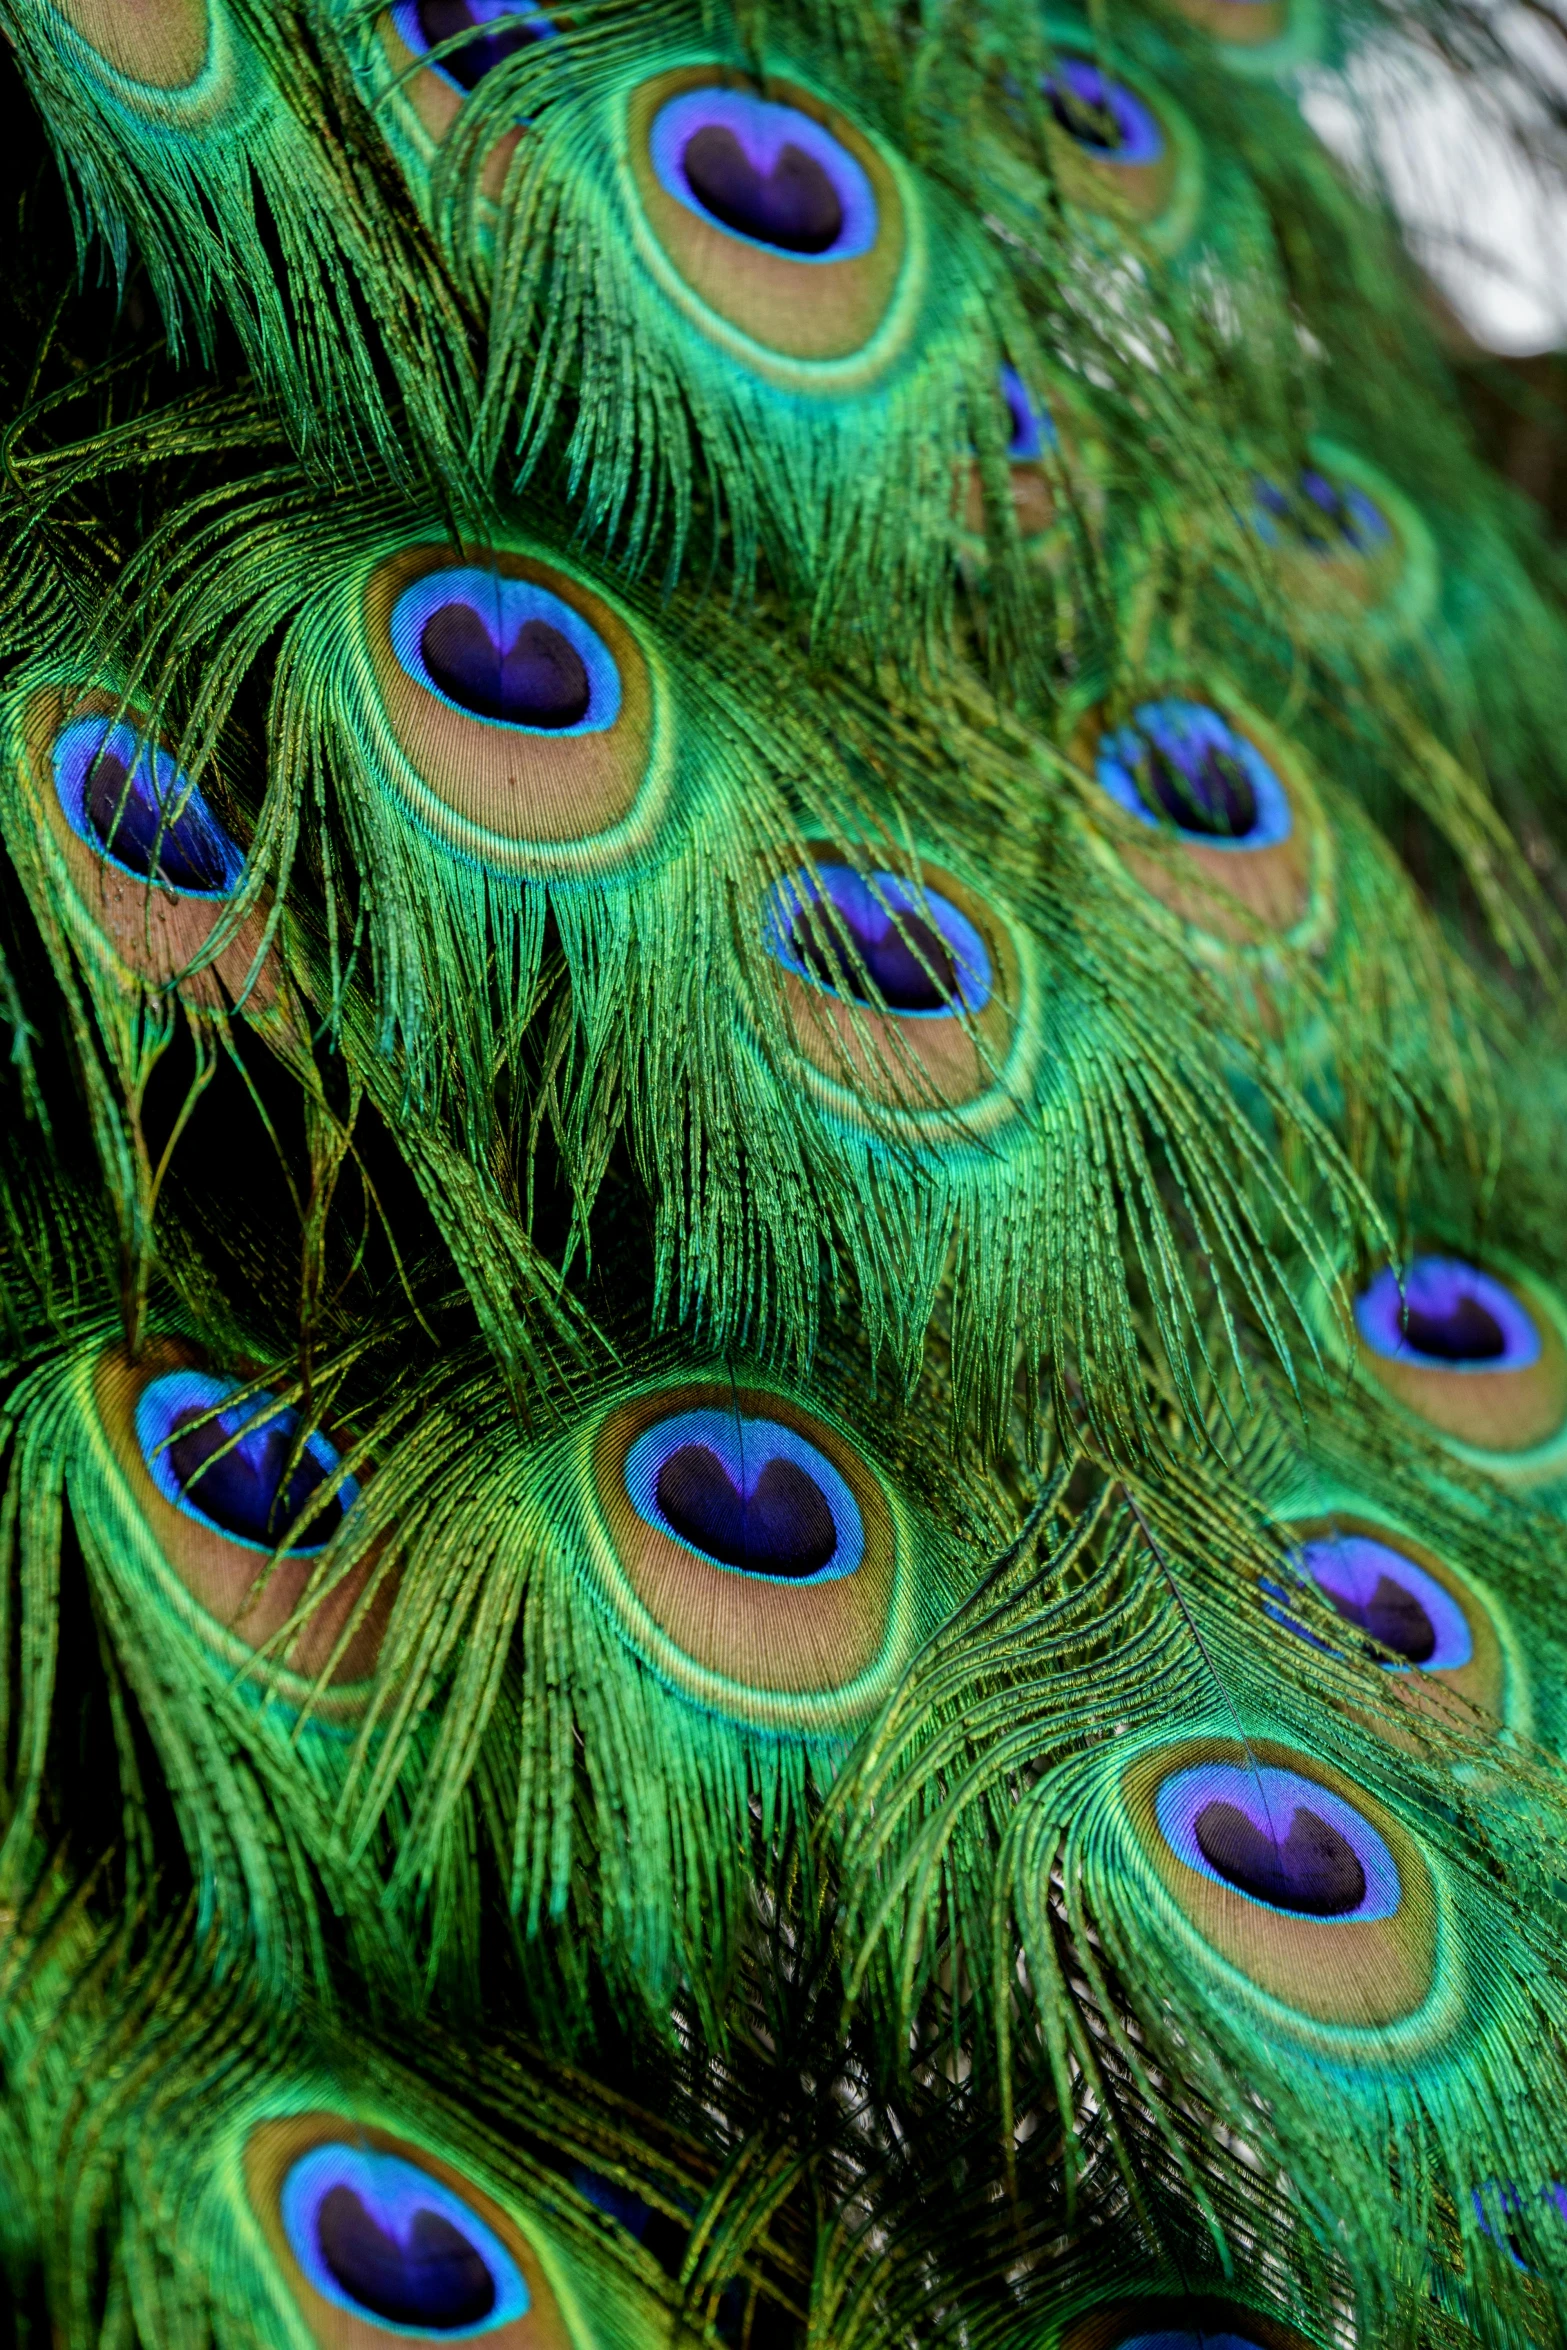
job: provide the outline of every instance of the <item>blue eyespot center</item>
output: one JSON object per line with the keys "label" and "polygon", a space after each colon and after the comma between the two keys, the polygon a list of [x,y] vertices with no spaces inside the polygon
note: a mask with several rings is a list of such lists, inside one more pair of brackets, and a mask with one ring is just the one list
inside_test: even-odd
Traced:
{"label": "blue eyespot center", "polygon": [[1401,1292],[1395,1269],[1385,1267],[1355,1301],[1355,1317],[1361,1338],[1374,1353],[1414,1364],[1475,1375],[1526,1368],[1541,1358],[1542,1335],[1528,1310],[1506,1285],[1457,1259],[1422,1255],[1411,1263]]}
{"label": "blue eyespot center", "polygon": [[994,986],[991,959],[977,929],[951,900],[932,888],[918,888],[886,871],[863,875],[850,866],[832,863],[786,878],[770,892],[764,919],[764,939],[771,954],[800,977],[866,1005],[873,1002],[858,982],[857,963],[888,1010],[905,1017],[953,1017],[959,1009],[977,1014],[989,1000]]}
{"label": "blue eyespot center", "polygon": [[1372,499],[1354,484],[1330,476],[1317,467],[1307,466],[1300,472],[1294,493],[1260,476],[1254,481],[1258,533],[1269,545],[1286,537],[1324,560],[1347,553],[1365,557],[1391,537],[1390,525]]}
{"label": "blue eyespot center", "polygon": [[856,259],[875,244],[879,219],[874,191],[863,166],[827,128],[802,110],[736,90],[706,87],[670,99],[658,112],[649,137],[653,169],[662,187],[682,205],[739,238],[809,263]]}
{"label": "blue eyespot center", "polygon": [[432,680],[449,699],[483,717],[550,730],[576,725],[587,712],[590,696],[588,673],[579,653],[560,632],[539,618],[525,620],[510,643],[497,643],[480,617],[467,604],[456,602],[439,607],[426,622],[420,636],[420,652]]}
{"label": "blue eyespot center", "polygon": [[[297,1556],[322,1550],[359,1494],[356,1480],[339,1476],[340,1456],[324,1436],[314,1430],[301,1441],[301,1419],[290,1406],[266,1409],[274,1400],[267,1392],[250,1393],[224,1411],[224,1399],[239,1392],[236,1382],[195,1370],[181,1370],[151,1381],[138,1398],[135,1417],[137,1442],[150,1476],[163,1497],[186,1515],[249,1547],[272,1551],[301,1517],[305,1518],[289,1548]],[[311,1512],[311,1496],[331,1479],[332,1489]]]}
{"label": "blue eyespot center", "polygon": [[181,895],[221,899],[233,894],[244,872],[244,856],[213,814],[203,796],[167,751],[143,737],[133,723],[95,717],[70,720],[56,736],[50,756],[58,801],[74,833],[108,863],[144,882],[155,882]]}
{"label": "blue eyespot center", "polygon": [[[1309,1539],[1292,1557],[1297,1574],[1313,1583],[1343,1622],[1364,1631],[1370,1643],[1427,1670],[1455,1670],[1471,1661],[1474,1651],[1473,1635],[1463,1609],[1439,1581],[1391,1544],[1362,1534],[1334,1533]],[[1302,1628],[1276,1607],[1269,1611],[1298,1632]],[[1276,1597],[1288,1597],[1278,1586],[1269,1586]]]}
{"label": "blue eyespot center", "polygon": [[675,1415],[644,1432],[628,1449],[624,1474],[628,1497],[643,1520],[715,1563],[753,1576],[798,1583],[832,1580],[855,1571],[864,1552],[861,1513],[845,1480],[821,1450],[784,1423],[703,1408]]}
{"label": "blue eyespot center", "polygon": [[1281,781],[1253,744],[1210,706],[1179,700],[1145,703],[1134,711],[1131,724],[1102,737],[1095,762],[1099,782],[1126,811],[1147,825],[1172,824],[1181,835],[1211,847],[1249,851],[1274,846],[1288,837],[1294,824],[1289,799]]}
{"label": "blue eyespot center", "polygon": [[1351,1844],[1319,1813],[1304,1804],[1292,1810],[1282,1836],[1275,1824],[1259,1827],[1242,1807],[1217,1797],[1196,1814],[1192,1830],[1199,1848],[1217,1875],[1249,1896],[1303,1915],[1336,1916],[1358,1909],[1365,1899],[1366,1874]]}
{"label": "blue eyespot center", "polygon": [[1229,2330],[1217,2332],[1208,2329],[1160,2328],[1151,2332],[1140,2332],[1126,2338],[1116,2346],[1116,2350],[1260,2350],[1252,2338]]}
{"label": "blue eyespot center", "polygon": [[1290,1769],[1214,1763],[1198,1764],[1171,1774],[1159,1787],[1155,1801],[1158,1824],[1171,1850],[1188,1866],[1260,1904],[1296,1917],[1363,1922],[1392,1915],[1400,1905],[1401,1887],[1392,1852],[1368,1820],[1332,1790]]}
{"label": "blue eyespot center", "polygon": [[735,1485],[720,1458],[706,1445],[688,1443],[666,1459],[657,1477],[656,1500],[663,1518],[680,1537],[726,1566],[805,1579],[818,1573],[832,1559],[838,1542],[829,1504],[814,1480],[793,1462],[775,1458],[766,1464],[749,1493]]}
{"label": "blue eyespot center", "polygon": [[533,733],[577,735],[607,730],[619,716],[622,694],[619,671],[610,650],[589,622],[566,599],[528,580],[463,566],[430,573],[410,585],[398,598],[391,617],[392,648],[403,671],[449,706],[471,717]]}
{"label": "blue eyespot center", "polygon": [[423,2337],[457,2339],[486,2334],[526,2314],[531,2301],[525,2279],[509,2250],[464,2199],[436,2177],[403,2158],[343,2144],[317,2146],[292,2166],[282,2186],[282,2219],[291,2249],[308,2281],[329,2301],[378,2326]]}
{"label": "blue eyespot center", "polygon": [[1063,53],[1041,87],[1057,125],[1094,158],[1124,166],[1153,164],[1164,154],[1165,136],[1153,111],[1126,86],[1084,57]]}
{"label": "blue eyespot center", "polygon": [[688,139],[681,158],[687,184],[707,211],[729,229],[791,252],[814,255],[824,252],[842,236],[843,209],[833,182],[819,160],[789,140],[782,145],[770,170],[763,174],[750,160],[734,131],[722,124],[705,123]]}
{"label": "blue eyespot center", "polygon": [[542,10],[522,0],[396,0],[392,16],[399,34],[415,55],[424,55],[463,34],[473,35],[432,63],[432,69],[465,94],[475,90],[488,73],[511,56],[541,41],[556,38],[556,29]]}
{"label": "blue eyespot center", "polygon": [[473,2325],[491,2314],[495,2299],[494,2283],[481,2254],[462,2232],[440,2214],[424,2209],[414,2211],[402,2242],[382,2224],[353,2188],[342,2183],[329,2189],[317,2214],[318,2240],[323,2261],[348,2297],[389,2323],[400,2326],[435,2325],[446,2331]]}

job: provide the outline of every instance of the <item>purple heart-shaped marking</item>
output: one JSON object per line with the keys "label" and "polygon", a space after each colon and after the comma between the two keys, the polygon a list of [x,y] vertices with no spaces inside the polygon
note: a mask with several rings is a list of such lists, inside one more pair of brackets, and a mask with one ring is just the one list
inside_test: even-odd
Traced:
{"label": "purple heart-shaped marking", "polygon": [[[284,1474],[299,1426],[294,1413],[280,1414],[233,1441],[219,1417],[204,1418],[200,1408],[192,1405],[175,1417],[176,1432],[166,1449],[173,1475],[191,1505],[224,1530],[245,1541],[271,1545],[281,1539],[327,1474],[324,1464],[305,1449],[284,1484]],[[297,1537],[300,1545],[318,1546],[326,1542],[343,1515],[342,1501],[333,1493]],[[240,1406],[237,1413],[245,1417],[250,1407]]]}
{"label": "purple heart-shaped marking", "polygon": [[1402,1326],[1409,1345],[1420,1352],[1450,1362],[1492,1361],[1506,1352],[1506,1336],[1499,1322],[1479,1298],[1462,1290],[1447,1304],[1435,1311],[1422,1308],[1411,1298],[1405,1309]]}
{"label": "purple heart-shaped marking", "polygon": [[711,122],[697,129],[686,143],[680,160],[688,185],[703,207],[728,228],[786,251],[814,255],[830,250],[842,232],[844,215],[841,199],[824,164],[790,141],[782,145],[769,171],[762,172],[747,154],[732,128]]}
{"label": "purple heart-shaped marking", "polygon": [[[553,29],[541,15],[535,25],[505,24],[464,42],[438,61],[438,68],[464,89],[472,92],[495,66],[525,47],[550,36]],[[469,30],[476,31],[486,20],[474,13],[467,0],[418,0],[417,17],[420,32],[431,49]]]}
{"label": "purple heart-shaped marking", "polygon": [[1284,1840],[1257,1826],[1239,1807],[1221,1799],[1206,1803],[1192,1824],[1198,1849],[1218,1876],[1252,1898],[1304,1915],[1328,1918],[1356,1911],[1366,1899],[1367,1883],[1362,1861],[1346,1838],[1330,1823],[1305,1806],[1294,1807]]}
{"label": "purple heart-shaped marking", "polygon": [[419,651],[431,681],[454,703],[482,718],[552,730],[574,727],[588,712],[591,696],[590,676],[581,655],[560,631],[538,617],[525,620],[508,646],[500,646],[479,614],[468,603],[456,601],[438,607],[423,624]]}
{"label": "purple heart-shaped marking", "polygon": [[1420,1599],[1391,1576],[1381,1575],[1369,1597],[1363,1600],[1335,1592],[1324,1583],[1323,1592],[1341,1619],[1363,1629],[1374,1642],[1416,1664],[1423,1664],[1436,1652],[1437,1631]]}
{"label": "purple heart-shaped marking", "polygon": [[675,1533],[720,1564],[754,1573],[797,1579],[813,1576],[829,1563],[838,1548],[838,1532],[830,1506],[814,1480],[797,1464],[779,1457],[766,1462],[749,1495],[738,1490],[723,1463],[708,1446],[694,1443],[678,1447],[660,1467],[655,1490],[658,1509]]}
{"label": "purple heart-shaped marking", "polygon": [[1257,827],[1258,813],[1256,793],[1241,761],[1211,744],[1168,746],[1150,738],[1137,779],[1146,803],[1189,833],[1242,840]]}
{"label": "purple heart-shaped marking", "polygon": [[446,2332],[472,2327],[490,2314],[496,2300],[495,2283],[480,2252],[450,2221],[432,2210],[415,2210],[404,2242],[383,2228],[351,2186],[338,2183],[323,2197],[317,2215],[317,2237],[323,2263],[348,2297],[390,2325]]}
{"label": "purple heart-shaped marking", "polygon": [[[960,992],[952,952],[931,923],[902,912],[897,925],[872,905],[868,918],[858,918],[855,908],[835,907],[866,972],[889,1010],[900,1012],[940,1011],[959,999]],[[790,939],[790,949],[800,963],[827,986],[852,991],[852,973],[845,970],[842,947],[827,913],[815,907],[800,914]]]}

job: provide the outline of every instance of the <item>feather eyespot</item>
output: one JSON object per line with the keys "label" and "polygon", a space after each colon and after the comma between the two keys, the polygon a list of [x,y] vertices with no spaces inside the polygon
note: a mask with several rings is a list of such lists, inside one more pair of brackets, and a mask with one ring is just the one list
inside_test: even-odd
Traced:
{"label": "feather eyespot", "polygon": [[1384,1806],[1325,1763],[1269,1741],[1193,1738],[1149,1749],[1127,1768],[1123,1783],[1131,1821],[1174,1917],[1257,1990],[1308,2022],[1380,2029],[1423,2008],[1437,1982],[1436,1905],[1429,1864],[1409,1834]]}
{"label": "feather eyespot", "polygon": [[1309,464],[1300,470],[1293,493],[1264,477],[1255,477],[1256,532],[1269,545],[1290,542],[1323,561],[1370,556],[1391,538],[1391,525],[1375,501],[1356,484]]}
{"label": "feather eyespot", "polygon": [[1156,2332],[1143,2331],[1124,2337],[1116,2346],[1116,2350],[1261,2350],[1254,2337],[1228,2328],[1218,2332],[1205,2329],[1161,2326]]}
{"label": "feather eyespot", "polygon": [[761,909],[761,940],[778,973],[791,1043],[816,1072],[864,1099],[909,1111],[942,1114],[994,1091],[1020,1034],[1021,961],[1011,930],[957,877],[929,865],[916,881],[885,870],[863,871],[824,845],[811,868],[792,873],[770,886]]}
{"label": "feather eyespot", "polygon": [[[1471,2204],[1480,2232],[1504,2250],[1512,2266],[1524,2274],[1534,2273],[1523,2252],[1531,2247],[1520,2240],[1534,2231],[1527,2200],[1515,2186],[1492,2180],[1471,2190]],[[1552,2233],[1567,2225],[1567,2186],[1552,2179],[1540,2187],[1535,2200],[1555,2224]]]}
{"label": "feather eyespot", "polygon": [[1293,828],[1292,808],[1284,785],[1253,743],[1210,706],[1187,701],[1170,700],[1143,704],[1135,710],[1131,724],[1100,738],[1095,771],[1106,792],[1139,821],[1152,827],[1167,822],[1185,839],[1213,848],[1252,852],[1275,847],[1288,839]]}
{"label": "feather eyespot", "polygon": [[[178,987],[182,1004],[191,1013],[221,1013],[234,1003],[251,1012],[275,1009],[282,989],[276,961],[264,948],[265,912],[257,906],[236,921],[224,910],[241,892],[247,859],[201,788],[181,767],[144,712],[128,707],[120,695],[100,688],[49,684],[19,691],[17,709],[20,756],[14,769],[26,837],[12,844],[18,863],[37,875],[88,948],[99,971],[121,989]],[[230,932],[214,953],[211,940],[220,923]]]}
{"label": "feather eyespot", "polygon": [[[1060,517],[1056,491],[1043,466],[1046,458],[1058,460],[1063,456],[1062,436],[1048,405],[1032,395],[1016,370],[1005,363],[1000,370],[999,384],[1010,428],[1006,455],[1009,466],[1011,496],[1018,532],[1025,544],[1041,541]],[[977,533],[983,529],[983,503],[977,476],[971,476],[968,497],[968,528]]]}
{"label": "feather eyespot", "polygon": [[499,2237],[453,2189],[424,2169],[396,2155],[341,2143],[316,2146],[291,2166],[282,2185],[283,2227],[300,2271],[323,2300],[387,2329],[461,2339],[490,2333],[527,2314],[531,2299],[522,2271]]}
{"label": "feather eyespot", "polygon": [[[935,889],[919,890],[888,871],[863,875],[849,865],[828,863],[777,884],[765,916],[764,933],[769,950],[789,970],[827,990],[908,1018],[953,1019],[960,1010],[978,1014],[992,997],[993,967],[980,932],[953,900]],[[865,980],[875,989],[875,999],[865,992]]]}
{"label": "feather eyespot", "polygon": [[1446,1254],[1417,1254],[1401,1281],[1394,1267],[1384,1267],[1354,1301],[1361,1363],[1395,1399],[1449,1437],[1497,1455],[1517,1455],[1545,1444],[1567,1426],[1567,1346],[1543,1300],[1525,1297],[1516,1284]]}
{"label": "feather eyespot", "polygon": [[407,549],[374,566],[365,584],[364,618],[382,709],[392,737],[384,770],[423,822],[457,848],[486,864],[531,873],[584,870],[584,861],[639,854],[664,806],[669,781],[664,697],[639,631],[602,597],[566,571],[504,550],[465,560],[452,550],[426,546]]}
{"label": "feather eyespot", "polygon": [[[428,199],[431,156],[457,123],[467,102],[490,75],[514,57],[557,39],[557,28],[535,0],[393,0],[379,20],[380,69],[376,95],[418,196]],[[477,165],[476,193],[491,204],[502,196],[511,160],[527,126],[520,114],[498,134]]]}
{"label": "feather eyespot", "polygon": [[405,674],[456,710],[488,723],[553,734],[596,734],[613,726],[623,703],[619,672],[609,646],[577,607],[537,581],[464,566],[430,572],[408,585],[393,605],[390,624],[392,648]]}
{"label": "feather eyespot", "polygon": [[[1392,1679],[1392,1693],[1414,1712],[1442,1716],[1446,1692],[1519,1731],[1528,1731],[1532,1710],[1527,1668],[1495,1596],[1470,1584],[1434,1550],[1375,1518],[1335,1509],[1330,1515],[1293,1521],[1281,1569],[1260,1579],[1263,1613],[1295,1637],[1330,1654],[1370,1654]],[[1342,1636],[1302,1604],[1308,1589],[1327,1604],[1345,1628]],[[1377,1734],[1398,1743],[1399,1734],[1382,1713],[1377,1720]]]}
{"label": "feather eyespot", "polygon": [[1314,794],[1285,746],[1250,715],[1197,698],[1168,696],[1134,706],[1129,719],[1110,728],[1098,716],[1085,723],[1076,748],[1107,799],[1144,834],[1163,835],[1178,856],[1143,851],[1133,830],[1120,843],[1121,860],[1136,879],[1174,913],[1215,938],[1238,944],[1256,942],[1258,928],[1301,935],[1301,925],[1321,920],[1329,840],[1318,819]]}
{"label": "feather eyespot", "polygon": [[1440,561],[1434,537],[1417,506],[1390,480],[1352,450],[1314,436],[1298,471],[1282,479],[1259,468],[1252,475],[1251,528],[1270,553],[1284,599],[1318,629],[1373,627],[1382,638],[1403,637],[1425,624],[1439,600]]}
{"label": "feather eyespot", "polygon": [[[1103,504],[1083,455],[1083,419],[1072,408],[1069,394],[1064,396],[1064,414],[1027,385],[1015,367],[1003,363],[997,384],[1007,438],[1005,447],[1010,495],[1019,538],[1031,552],[1046,553],[1055,542],[1063,510],[1057,477],[1064,468],[1071,479],[1079,516],[1096,519]],[[971,461],[958,468],[957,506],[960,526],[970,544],[963,547],[963,560],[971,569],[985,561],[986,517],[979,466]]]}
{"label": "feather eyespot", "polygon": [[1402,1284],[1394,1268],[1384,1268],[1356,1301],[1356,1322],[1363,1342],[1378,1355],[1410,1362],[1422,1367],[1490,1373],[1522,1370],[1540,1361],[1542,1334],[1526,1307],[1503,1283],[1461,1260],[1437,1256],[1416,1257]]}
{"label": "feather eyespot", "polygon": [[1059,448],[1059,436],[1048,406],[1032,397],[1016,369],[1005,363],[1000,370],[999,383],[1011,430],[1006,453],[1008,462],[1014,465],[1036,465],[1046,453],[1053,453]]}
{"label": "feather eyespot", "polygon": [[56,796],[72,831],[102,858],[140,882],[154,882],[181,895],[217,899],[232,896],[244,872],[244,856],[212,813],[199,788],[185,777],[170,754],[127,722],[86,716],[69,721],[54,738],[51,760]]}
{"label": "feather eyespot", "polygon": [[[429,58],[429,68],[462,97],[469,95],[492,70],[510,57],[542,41],[557,38],[555,27],[543,10],[525,0],[395,0],[390,14],[397,33],[412,54]],[[430,53],[449,41],[460,43],[443,55],[430,58]]]}
{"label": "feather eyespot", "polygon": [[879,1477],[838,1431],[778,1394],[713,1385],[656,1388],[609,1410],[592,1438],[594,1579],[635,1645],[675,1684],[720,1711],[786,1728],[840,1716],[872,1681],[878,1686],[902,1652],[904,1593],[898,1520]]}
{"label": "feather eyespot", "polygon": [[697,66],[663,74],[633,91],[629,101],[629,157],[646,257],[699,326],[732,331],[734,349],[768,371],[769,361],[846,362],[880,339],[903,268],[908,237],[905,200],[891,162],[859,129],[804,88],[770,78],[766,98],[721,68]]}
{"label": "feather eyespot", "polygon": [[1457,1671],[1472,1662],[1475,1643],[1469,1620],[1455,1596],[1437,1579],[1391,1543],[1368,1534],[1334,1530],[1312,1537],[1291,1554],[1298,1575],[1311,1583],[1345,1624],[1364,1633],[1375,1649],[1390,1651],[1389,1669],[1398,1669],[1392,1659],[1430,1671]]}
{"label": "feather eyespot", "polygon": [[1168,143],[1153,110],[1123,82],[1108,74],[1088,58],[1067,53],[1040,86],[1056,125],[1097,161],[1114,163],[1124,169],[1156,165],[1163,157]]}
{"label": "feather eyespot", "polygon": [[1202,201],[1202,152],[1194,131],[1170,99],[1124,69],[1111,73],[1094,58],[1057,39],[1052,70],[1040,81],[1041,96],[1057,133],[1054,164],[1066,196],[1090,210],[1113,210],[1136,221],[1151,242],[1169,252],[1184,243],[1195,225]]}
{"label": "feather eyespot", "polygon": [[570,2350],[575,2335],[529,2233],[465,2171],[439,2155],[345,2111],[320,2110],[258,2119],[247,2133],[243,2157],[247,2199],[311,2339],[322,2350],[377,2350],[389,2340],[483,2341],[494,2350]]}
{"label": "feather eyespot", "polygon": [[[304,1429],[294,1409],[196,1366],[181,1345],[160,1339],[133,1365],[116,1349],[88,1365],[95,1422],[122,1495],[123,1523],[114,1546],[176,1617],[239,1661],[265,1647],[288,1676],[315,1680],[325,1670],[337,1705],[350,1685],[365,1682],[374,1671],[396,1587],[397,1573],[381,1562],[385,1538],[377,1538],[334,1573],[321,1555],[359,1502],[361,1487],[326,1434]],[[324,1572],[319,1598],[312,1595],[312,1578]],[[297,1616],[301,1619],[281,1643],[276,1638]]]}
{"label": "feather eyespot", "polygon": [[1156,2333],[1142,2333],[1126,2337],[1116,2350],[1260,2350],[1254,2338],[1228,2329],[1218,2333],[1177,2328],[1162,2328]]}

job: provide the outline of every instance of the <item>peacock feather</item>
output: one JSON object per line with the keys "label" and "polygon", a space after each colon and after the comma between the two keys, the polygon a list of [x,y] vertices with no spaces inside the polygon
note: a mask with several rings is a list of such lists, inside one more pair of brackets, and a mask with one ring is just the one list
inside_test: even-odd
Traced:
{"label": "peacock feather", "polygon": [[[0,494],[0,1992],[0,2343],[98,2350],[350,2350],[451,2339],[528,2350],[1511,2350],[1559,2339],[1566,2311],[1567,1269],[1564,1234],[1567,626],[1558,549],[1467,421],[1450,335],[1385,204],[1318,140],[1322,77],[1437,53],[1504,112],[1521,101],[1495,22],[1469,0],[1154,0],[889,9],[872,0],[0,0],[10,98]],[[1519,144],[1556,153],[1560,111],[1545,101]]]}

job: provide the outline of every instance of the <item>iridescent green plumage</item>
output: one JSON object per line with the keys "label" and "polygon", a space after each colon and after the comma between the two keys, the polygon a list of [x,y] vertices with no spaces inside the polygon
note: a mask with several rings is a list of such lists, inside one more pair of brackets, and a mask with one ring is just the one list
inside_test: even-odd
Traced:
{"label": "iridescent green plumage", "polygon": [[[0,0],[18,87],[0,506],[0,1007],[11,1033],[0,1160],[0,2252],[19,2341],[150,2350],[495,2338],[497,2350],[1167,2350],[1514,2349],[1560,2332],[1567,2197],[1559,2148],[1567,1280],[1561,1249],[1563,604],[1555,554],[1464,432],[1412,264],[1302,116],[1297,69],[1391,35],[1395,12],[1284,0],[896,11],[862,0],[737,7],[481,0]],[[1478,13],[1397,16],[1476,71],[1497,55]]]}

